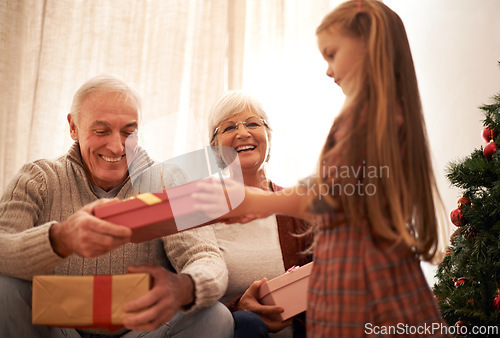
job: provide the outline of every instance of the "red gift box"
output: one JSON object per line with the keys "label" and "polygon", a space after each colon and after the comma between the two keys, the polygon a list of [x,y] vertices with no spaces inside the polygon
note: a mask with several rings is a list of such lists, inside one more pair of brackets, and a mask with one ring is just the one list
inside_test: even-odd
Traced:
{"label": "red gift box", "polygon": [[[159,193],[145,193],[124,201],[114,201],[96,206],[93,210],[95,216],[116,224],[126,226],[132,229],[132,242],[137,243],[169,235],[198,226],[213,223],[214,219],[202,212],[198,211],[193,208],[194,202],[191,195],[198,190],[197,184],[201,182],[212,182],[212,178],[207,178],[202,180],[196,181],[186,184],[165,190]],[[224,191],[220,185],[222,195]],[[229,205],[229,200],[226,195],[226,199]],[[228,206],[227,213],[230,210]]]}
{"label": "red gift box", "polygon": [[43,276],[35,276],[33,279],[32,324],[58,327],[81,328],[103,328],[112,331],[122,328],[122,321],[128,314],[123,311],[123,305],[143,295],[151,288],[151,278],[149,274],[138,273],[136,274],[110,275],[82,276],[61,276],[57,275]]}
{"label": "red gift box", "polygon": [[309,276],[312,270],[313,263],[311,262],[300,267],[292,269],[282,275],[270,280],[263,284],[261,286],[259,290],[259,300],[262,305],[276,305],[281,306],[284,310],[277,319],[282,320],[286,320],[302,312],[306,311],[307,305],[307,291]]}

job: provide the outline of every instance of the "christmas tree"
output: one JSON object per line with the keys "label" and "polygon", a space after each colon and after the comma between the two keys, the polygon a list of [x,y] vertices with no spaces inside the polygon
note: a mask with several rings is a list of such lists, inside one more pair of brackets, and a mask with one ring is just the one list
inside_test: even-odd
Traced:
{"label": "christmas tree", "polygon": [[459,336],[498,336],[500,321],[500,152],[497,152],[500,141],[500,93],[492,97],[493,103],[480,107],[484,114],[482,135],[486,145],[475,150],[467,158],[448,164],[447,179],[463,193],[457,204],[457,208],[451,211],[450,216],[452,223],[457,227],[450,239],[450,245],[443,261],[438,267],[436,275],[437,279],[434,290],[442,315],[447,322]]}

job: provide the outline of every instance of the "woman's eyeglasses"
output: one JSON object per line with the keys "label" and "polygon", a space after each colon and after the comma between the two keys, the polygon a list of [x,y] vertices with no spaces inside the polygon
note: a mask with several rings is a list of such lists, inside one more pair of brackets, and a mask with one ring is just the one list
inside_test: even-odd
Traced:
{"label": "woman's eyeglasses", "polygon": [[238,122],[223,122],[220,126],[216,128],[213,134],[212,141],[214,140],[218,132],[223,135],[230,135],[234,133],[238,130],[238,125],[241,124],[248,130],[254,130],[264,126],[268,127],[267,123],[264,119],[256,117],[251,117],[246,120]]}

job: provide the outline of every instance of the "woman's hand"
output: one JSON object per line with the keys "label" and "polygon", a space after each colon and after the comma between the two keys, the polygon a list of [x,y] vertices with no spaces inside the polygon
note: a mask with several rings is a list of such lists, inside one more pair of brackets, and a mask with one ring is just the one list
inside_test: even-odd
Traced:
{"label": "woman's hand", "polygon": [[263,280],[253,282],[240,299],[237,305],[238,310],[250,311],[255,313],[261,317],[270,332],[277,332],[292,324],[292,318],[285,321],[280,320],[278,316],[281,313],[285,311],[281,306],[261,305],[258,300],[258,295],[261,285],[268,281],[265,277]]}

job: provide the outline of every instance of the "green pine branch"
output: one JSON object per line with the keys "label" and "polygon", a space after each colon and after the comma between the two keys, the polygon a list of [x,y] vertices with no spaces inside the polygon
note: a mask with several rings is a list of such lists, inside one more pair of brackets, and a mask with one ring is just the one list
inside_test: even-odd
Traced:
{"label": "green pine branch", "polygon": [[[500,150],[489,160],[483,154],[483,147],[476,149],[467,157],[450,162],[446,171],[446,176],[450,183],[460,189],[471,201],[471,205],[460,207],[466,224],[456,230],[452,237],[446,256],[443,261],[438,267],[436,274],[437,281],[433,288],[442,314],[449,325],[453,325],[460,320],[467,322],[469,326],[498,326],[500,322],[500,310],[493,308],[493,300],[498,294],[500,287]],[[479,107],[484,116],[483,125],[492,129],[500,131],[500,93],[492,97],[493,102]],[[467,281],[459,285],[454,284],[460,277],[466,277]],[[500,133],[495,137],[495,142],[500,145]]]}

